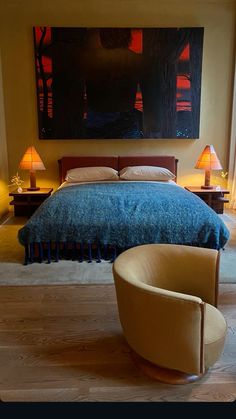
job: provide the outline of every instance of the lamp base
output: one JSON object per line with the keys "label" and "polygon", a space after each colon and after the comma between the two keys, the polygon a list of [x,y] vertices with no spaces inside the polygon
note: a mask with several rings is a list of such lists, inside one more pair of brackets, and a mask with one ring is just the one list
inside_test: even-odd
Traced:
{"label": "lamp base", "polygon": [[210,185],[208,186],[203,185],[202,184],[201,189],[213,189],[214,187]]}
{"label": "lamp base", "polygon": [[40,187],[30,187],[26,189],[29,191],[35,191],[40,190]]}
{"label": "lamp base", "polygon": [[213,189],[213,187],[214,186],[210,185],[210,170],[205,170],[205,180],[204,185],[201,186],[201,189],[208,189],[206,190],[210,189],[209,190]]}

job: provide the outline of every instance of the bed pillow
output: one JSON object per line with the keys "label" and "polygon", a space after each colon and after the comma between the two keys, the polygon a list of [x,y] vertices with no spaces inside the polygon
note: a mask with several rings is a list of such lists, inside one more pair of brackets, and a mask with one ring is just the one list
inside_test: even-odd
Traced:
{"label": "bed pillow", "polygon": [[68,170],[65,179],[68,182],[81,182],[98,181],[113,180],[111,181],[119,180],[118,171],[110,167],[85,167],[81,168],[76,168]]}
{"label": "bed pillow", "polygon": [[172,172],[167,169],[163,167],[151,166],[130,166],[122,169],[119,173],[120,179],[127,180],[140,180],[161,181],[167,181],[172,180],[176,177],[175,176]]}

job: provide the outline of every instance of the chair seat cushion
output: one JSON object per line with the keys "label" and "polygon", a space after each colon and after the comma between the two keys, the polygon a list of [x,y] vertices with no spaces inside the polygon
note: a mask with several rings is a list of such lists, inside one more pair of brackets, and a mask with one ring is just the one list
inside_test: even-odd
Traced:
{"label": "chair seat cushion", "polygon": [[223,350],[227,329],[227,325],[225,319],[219,310],[210,304],[206,303],[205,321],[204,340],[204,350],[205,368],[207,369],[213,365],[217,360],[220,356]]}

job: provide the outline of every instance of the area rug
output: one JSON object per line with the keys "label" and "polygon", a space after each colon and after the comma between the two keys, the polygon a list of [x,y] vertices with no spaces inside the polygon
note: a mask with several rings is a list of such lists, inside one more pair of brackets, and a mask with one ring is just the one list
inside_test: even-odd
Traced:
{"label": "area rug", "polygon": [[99,264],[94,261],[92,263],[84,262],[80,263],[76,261],[62,260],[57,263],[53,261],[51,264],[43,263],[35,263],[25,266],[23,265],[24,257],[24,248],[19,243],[17,237],[18,231],[27,220],[23,217],[9,217],[0,227],[0,285],[33,285],[78,284],[106,284],[113,283],[112,268],[112,264],[108,261],[103,261]]}
{"label": "area rug", "polygon": [[[0,285],[41,285],[76,284],[108,284],[113,283],[112,268],[112,264],[108,261],[103,261],[99,263],[94,262],[90,263],[86,261],[80,263],[76,261],[62,260],[57,263],[53,262],[50,264],[44,263],[40,264],[36,263],[25,266],[23,265],[24,255],[24,249],[18,242],[17,237],[17,233],[26,220],[25,218],[17,217],[9,217],[0,227]],[[232,217],[230,213],[221,215],[223,220],[230,230],[231,237],[226,246],[224,251],[221,251],[220,278],[220,283],[236,283],[236,216]]]}

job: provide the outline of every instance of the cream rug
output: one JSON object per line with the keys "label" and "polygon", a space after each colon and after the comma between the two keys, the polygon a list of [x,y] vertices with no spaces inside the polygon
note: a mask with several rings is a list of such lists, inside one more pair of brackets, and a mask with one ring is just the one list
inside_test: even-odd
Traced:
{"label": "cream rug", "polygon": [[18,242],[17,235],[18,231],[26,221],[26,218],[12,216],[5,221],[0,227],[0,285],[39,285],[62,284],[106,284],[113,283],[112,270],[112,264],[106,260],[97,264],[95,260],[91,263],[62,260],[57,263],[53,262],[51,264],[43,263],[35,263],[23,266],[24,256],[24,248]]}
{"label": "cream rug", "polygon": [[[24,248],[18,243],[17,236],[18,229],[25,223],[26,219],[19,217],[9,217],[0,227],[0,285],[33,285],[68,284],[106,284],[113,283],[112,270],[112,263],[105,261],[97,264],[95,260],[91,263],[85,262],[80,263],[76,261],[64,261],[62,260],[57,263],[53,262],[50,264],[44,263],[40,264],[36,263],[25,266],[23,265],[24,255]],[[236,212],[231,211],[221,216],[225,223],[231,231],[231,237],[224,251],[221,252],[220,279],[220,283],[236,283]]]}

